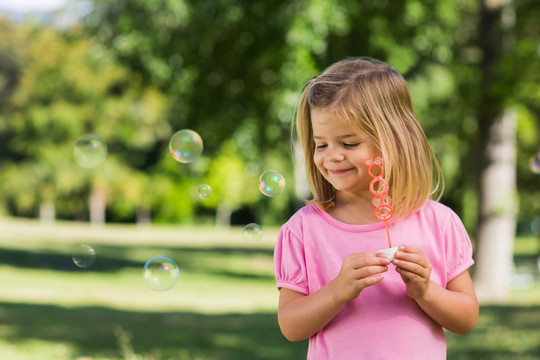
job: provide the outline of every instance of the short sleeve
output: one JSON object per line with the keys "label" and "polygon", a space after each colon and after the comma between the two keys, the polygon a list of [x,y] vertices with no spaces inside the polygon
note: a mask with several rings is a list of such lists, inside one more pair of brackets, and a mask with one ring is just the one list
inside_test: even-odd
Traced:
{"label": "short sleeve", "polygon": [[447,283],[452,280],[475,263],[472,257],[472,247],[470,239],[466,230],[462,222],[457,215],[452,211],[449,219],[445,233],[446,245],[446,259],[447,267],[446,271]]}
{"label": "short sleeve", "polygon": [[305,256],[304,243],[292,233],[288,227],[284,226],[280,231],[275,248],[274,255],[274,266],[277,288],[279,289],[283,287],[305,294],[309,293]]}

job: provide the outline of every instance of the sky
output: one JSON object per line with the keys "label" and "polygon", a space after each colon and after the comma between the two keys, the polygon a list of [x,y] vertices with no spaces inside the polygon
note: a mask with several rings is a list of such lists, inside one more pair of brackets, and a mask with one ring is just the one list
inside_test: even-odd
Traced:
{"label": "sky", "polygon": [[67,4],[69,0],[0,0],[0,9],[6,9],[11,11],[22,12],[45,11],[51,11],[56,10],[62,7]]}

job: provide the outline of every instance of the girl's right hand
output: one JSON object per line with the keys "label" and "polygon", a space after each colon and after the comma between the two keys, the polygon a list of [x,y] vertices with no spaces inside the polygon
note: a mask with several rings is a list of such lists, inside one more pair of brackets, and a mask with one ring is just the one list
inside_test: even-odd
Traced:
{"label": "girl's right hand", "polygon": [[340,312],[347,302],[357,297],[364,288],[376,284],[382,280],[382,274],[388,270],[387,265],[391,262],[384,255],[373,253],[355,253],[348,256],[343,260],[341,270],[336,277],[318,290],[308,295],[288,288],[281,288],[278,310],[278,320],[282,331],[286,338],[292,341],[299,341],[311,337],[323,328]]}
{"label": "girl's right hand", "polygon": [[345,303],[358,297],[361,291],[365,288],[373,285],[379,282],[384,278],[383,273],[387,271],[390,260],[383,255],[374,253],[361,252],[351,254],[344,258],[340,272],[333,281],[335,288],[335,295],[338,301]]}

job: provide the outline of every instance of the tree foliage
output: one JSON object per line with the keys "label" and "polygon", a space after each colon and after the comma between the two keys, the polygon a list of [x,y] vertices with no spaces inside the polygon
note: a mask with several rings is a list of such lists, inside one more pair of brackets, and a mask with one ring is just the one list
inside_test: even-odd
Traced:
{"label": "tree foliage", "polygon": [[[4,37],[3,54],[15,54],[12,73],[18,74],[13,90],[4,90],[10,94],[2,99],[3,150],[2,155],[2,195],[11,210],[20,215],[35,216],[41,202],[52,202],[56,204],[59,216],[85,218],[86,197],[97,187],[107,190],[109,204],[128,198],[133,208],[142,204],[144,177],[140,170],[144,164],[148,150],[155,146],[156,139],[166,138],[170,132],[170,127],[163,119],[162,113],[167,100],[154,88],[134,82],[123,88],[129,80],[129,72],[110,58],[101,46],[97,45],[79,29],[71,29],[65,33],[51,28],[40,28],[29,26],[15,26],[5,21],[1,25],[4,31],[13,32],[14,36]],[[109,158],[102,167],[89,171],[76,166],[72,156],[72,148],[76,138],[85,133],[97,133],[109,144]],[[136,196],[127,193],[139,192]]]}
{"label": "tree foliage", "polygon": [[[85,218],[87,198],[95,187],[105,189],[108,217],[114,221],[132,221],[140,208],[149,211],[155,221],[171,222],[189,221],[199,213],[226,203],[233,210],[248,207],[252,215],[278,222],[286,219],[295,206],[289,146],[289,129],[300,87],[332,62],[350,56],[369,56],[386,61],[406,76],[412,93],[415,111],[441,163],[448,184],[444,200],[461,214],[470,231],[475,227],[477,194],[475,189],[480,115],[512,106],[518,113],[518,184],[521,194],[521,218],[531,220],[538,215],[538,177],[528,170],[529,159],[539,151],[538,64],[539,7],[534,0],[517,0],[500,14],[502,21],[512,25],[512,33],[498,50],[501,58],[484,80],[480,76],[485,56],[480,49],[478,35],[480,12],[479,1],[378,1],[273,0],[260,2],[244,0],[191,1],[185,0],[92,0],[93,11],[85,18],[82,27],[62,30],[0,22],[0,123],[1,195],[9,213],[34,216],[42,201],[53,201],[61,217]],[[110,154],[104,166],[89,172],[75,167],[69,151],[77,136],[92,131],[106,139]],[[177,130],[190,127],[202,136],[205,146],[202,159],[193,165],[177,164],[167,153],[168,138]],[[261,173],[271,167],[287,175],[287,193],[270,201],[252,189],[239,193],[237,186],[245,187]],[[214,196],[204,202],[196,197],[196,186],[206,182],[214,188]],[[480,102],[481,92],[488,88],[503,101]]]}

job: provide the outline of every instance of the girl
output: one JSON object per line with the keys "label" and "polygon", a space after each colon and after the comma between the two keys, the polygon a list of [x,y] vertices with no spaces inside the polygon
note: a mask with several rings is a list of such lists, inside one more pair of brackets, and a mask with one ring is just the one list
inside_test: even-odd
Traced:
{"label": "girl", "polygon": [[[336,360],[359,359],[446,359],[445,329],[461,334],[469,333],[476,325],[479,307],[468,269],[473,264],[471,243],[461,221],[453,211],[438,202],[444,186],[439,165],[418,122],[414,116],[409,92],[404,78],[385,63],[370,59],[345,59],[331,66],[305,86],[296,113],[297,132],[306,157],[306,168],[314,200],[297,212],[281,229],[275,250],[274,263],[279,296],[278,319],[282,334],[292,342],[309,338],[308,359],[331,359]],[[394,215],[388,224],[392,241],[400,245],[393,261],[376,252],[388,244],[385,224],[375,217],[369,185],[371,180],[365,160],[383,158],[384,178],[389,185]]]}

